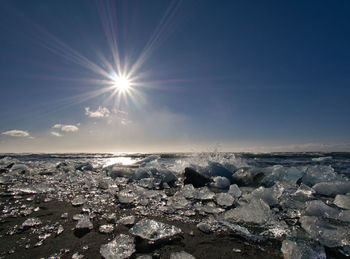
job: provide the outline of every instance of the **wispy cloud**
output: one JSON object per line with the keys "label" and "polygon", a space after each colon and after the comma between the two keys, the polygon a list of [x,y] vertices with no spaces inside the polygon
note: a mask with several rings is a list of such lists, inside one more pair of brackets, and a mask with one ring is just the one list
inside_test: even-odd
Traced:
{"label": "wispy cloud", "polygon": [[77,126],[73,125],[56,124],[55,124],[52,128],[60,129],[61,131],[66,132],[75,132],[79,130],[79,128]]}
{"label": "wispy cloud", "polygon": [[50,133],[54,136],[58,137],[62,137],[63,135],[58,132],[51,131],[53,132]]}
{"label": "wispy cloud", "polygon": [[29,133],[27,131],[19,130],[10,130],[8,131],[2,132],[3,135],[6,135],[14,137],[31,137]]}
{"label": "wispy cloud", "polygon": [[90,107],[86,107],[85,110],[85,114],[90,117],[93,118],[101,118],[108,117],[110,116],[110,112],[108,108],[100,106],[99,106],[97,110],[96,111],[92,111],[91,112]]}

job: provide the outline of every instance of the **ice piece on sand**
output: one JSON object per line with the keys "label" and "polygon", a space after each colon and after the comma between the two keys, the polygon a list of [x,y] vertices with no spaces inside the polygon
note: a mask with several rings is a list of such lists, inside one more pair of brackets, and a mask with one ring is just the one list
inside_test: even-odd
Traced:
{"label": "ice piece on sand", "polygon": [[89,231],[93,229],[93,225],[88,216],[85,216],[80,219],[79,220],[75,228],[75,234],[79,237],[83,236],[84,235],[89,232]]}
{"label": "ice piece on sand", "polygon": [[181,229],[174,226],[170,225],[150,219],[145,218],[135,224],[129,231],[132,235],[138,236],[144,239],[152,241],[155,241],[172,237],[180,233],[181,233]]}
{"label": "ice piece on sand", "polygon": [[332,197],[338,194],[345,194],[349,192],[350,190],[350,182],[322,182],[314,185],[313,188],[316,192],[318,194],[324,195],[327,196],[332,196]]}
{"label": "ice piece on sand", "polygon": [[334,200],[334,204],[336,205],[340,208],[346,209],[350,210],[350,196],[346,195],[337,195]]}
{"label": "ice piece on sand", "polygon": [[75,197],[72,201],[72,205],[75,206],[80,206],[84,204],[85,202],[85,200],[83,196],[81,195],[79,195]]}
{"label": "ice piece on sand", "polygon": [[120,219],[119,219],[118,223],[123,224],[121,225],[129,226],[134,225],[135,221],[135,216],[134,216],[130,215],[132,216],[127,216]]}
{"label": "ice piece on sand", "polygon": [[136,251],[135,249],[134,238],[124,234],[120,234],[120,235],[110,242],[106,244],[101,246],[100,250],[100,254],[106,259],[121,259],[128,258]]}
{"label": "ice piece on sand", "polygon": [[106,225],[101,225],[99,228],[99,232],[102,233],[107,234],[112,233],[114,229],[114,225],[112,224],[104,224]]}
{"label": "ice piece on sand", "polygon": [[215,199],[218,205],[222,206],[229,207],[233,205],[234,199],[230,194],[226,193],[219,193],[215,195]]}
{"label": "ice piece on sand", "polygon": [[285,259],[310,259],[308,258],[317,259],[326,259],[326,254],[324,249],[322,246],[310,245],[305,242],[299,241],[297,242],[289,240],[283,240],[281,250]]}
{"label": "ice piece on sand", "polygon": [[266,223],[271,220],[273,216],[270,210],[270,207],[261,199],[254,198],[247,204],[245,204],[239,207],[232,209],[228,211],[224,214],[224,218],[229,221],[242,222],[247,223],[262,224]]}
{"label": "ice piece on sand", "polygon": [[85,257],[77,252],[72,255],[72,259],[81,259]]}
{"label": "ice piece on sand", "polygon": [[240,197],[242,193],[237,184],[234,184],[230,185],[228,192],[228,193],[232,195],[233,197],[238,198]]}
{"label": "ice piece on sand", "polygon": [[181,252],[174,252],[170,254],[170,259],[195,259],[195,257],[188,253],[184,251],[179,251]]}
{"label": "ice piece on sand", "polygon": [[120,191],[117,196],[120,203],[124,204],[128,204],[132,203],[136,200],[137,196],[132,192],[128,190],[122,190],[124,191]]}
{"label": "ice piece on sand", "polygon": [[211,186],[219,189],[229,189],[230,184],[230,180],[228,178],[220,176],[218,176],[213,178],[213,183],[211,183]]}
{"label": "ice piece on sand", "polygon": [[196,188],[192,187],[194,186],[190,184],[189,185],[185,185],[180,191],[181,194],[186,198],[191,199],[206,200],[210,200],[214,198],[215,194],[206,187]]}
{"label": "ice piece on sand", "polygon": [[347,228],[343,226],[335,225],[329,223],[317,217],[311,216],[304,216],[300,218],[300,222],[303,229],[315,240],[319,241],[323,245],[329,247],[341,247],[350,245],[350,233]]}
{"label": "ice piece on sand", "polygon": [[196,190],[192,184],[188,184],[184,186],[180,191],[185,198],[189,198],[190,199],[194,198],[194,196],[196,192]]}
{"label": "ice piece on sand", "polygon": [[270,206],[278,204],[278,200],[281,196],[282,194],[284,189],[282,185],[279,184],[275,184],[273,187],[269,188],[262,187],[262,186],[254,190],[251,194],[254,197],[262,199],[265,202]]}
{"label": "ice piece on sand", "polygon": [[58,229],[57,230],[56,234],[59,235],[64,231],[64,229],[62,225],[59,225]]}
{"label": "ice piece on sand", "polygon": [[42,224],[41,220],[37,218],[29,218],[23,222],[22,225],[23,228],[28,228],[36,226]]}

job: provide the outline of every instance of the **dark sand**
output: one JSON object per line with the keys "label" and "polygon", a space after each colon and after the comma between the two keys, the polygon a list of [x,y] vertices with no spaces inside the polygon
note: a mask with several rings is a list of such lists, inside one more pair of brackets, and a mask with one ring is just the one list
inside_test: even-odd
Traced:
{"label": "dark sand", "polygon": [[[29,202],[24,200],[28,197],[23,196],[23,199],[15,199],[11,197],[2,197],[1,211],[5,204],[13,203],[17,200],[22,200],[22,204],[29,204],[35,207],[40,207],[40,210],[25,217],[21,216],[14,218],[10,217],[0,222],[0,233],[1,237],[0,253],[0,257],[5,258],[47,258],[63,249],[69,249],[69,252],[65,253],[61,258],[71,258],[74,253],[78,252],[86,258],[101,258],[99,251],[101,245],[106,243],[113,239],[117,234],[124,233],[128,233],[129,228],[119,224],[111,234],[103,234],[98,232],[98,226],[108,223],[103,220],[92,220],[95,228],[80,238],[74,234],[74,228],[77,222],[72,220],[73,215],[81,213],[81,207],[74,207],[68,203],[60,201],[55,201],[43,202],[42,199]],[[133,254],[132,259],[140,255],[147,254],[157,257],[157,253],[162,258],[169,258],[171,252],[181,251],[183,250],[191,254],[197,258],[281,258],[280,247],[280,243],[264,243],[258,244],[246,241],[242,238],[232,236],[227,233],[219,233],[205,234],[198,230],[195,223],[186,223],[165,218],[146,216],[163,222],[171,224],[181,228],[183,232],[177,239],[162,245],[151,247],[143,247],[140,242],[136,242],[136,248],[137,252]],[[7,235],[8,229],[16,225],[20,226],[26,219],[33,217],[38,217],[42,222],[42,226],[51,223],[59,222],[64,228],[63,233],[58,236],[54,233],[44,241],[42,246],[34,247],[34,244],[38,242],[38,234],[33,233],[33,229],[21,230],[12,235]],[[117,219],[123,216],[135,214],[135,209],[122,209],[115,207],[108,210],[117,214]],[[61,213],[68,212],[68,219],[61,219]],[[137,215],[137,221],[144,216]],[[88,246],[88,250],[83,250],[83,246]],[[24,248],[29,243],[31,248]],[[13,255],[7,252],[14,250]],[[192,230],[194,235],[189,235]]]}

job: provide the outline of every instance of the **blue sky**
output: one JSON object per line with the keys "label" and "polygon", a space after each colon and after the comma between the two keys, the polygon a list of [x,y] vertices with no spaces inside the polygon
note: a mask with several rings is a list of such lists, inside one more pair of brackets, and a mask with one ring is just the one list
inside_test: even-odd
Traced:
{"label": "blue sky", "polygon": [[[316,150],[339,151],[350,150],[350,50],[350,3],[346,1],[168,1],[159,0],[141,1],[22,1],[2,1],[0,9],[0,88],[1,92],[0,113],[0,152],[43,152],[182,151],[205,151],[220,146],[221,150],[238,151],[305,151]],[[129,72],[130,88],[123,92],[115,86],[115,76],[124,77]],[[133,64],[138,68],[131,72]]]}

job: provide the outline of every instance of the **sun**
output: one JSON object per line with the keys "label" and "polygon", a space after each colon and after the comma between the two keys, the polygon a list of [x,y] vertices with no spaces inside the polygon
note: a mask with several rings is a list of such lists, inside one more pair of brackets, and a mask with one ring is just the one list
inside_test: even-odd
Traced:
{"label": "sun", "polygon": [[120,76],[115,76],[113,79],[113,87],[114,87],[118,90],[124,92],[129,90],[130,88],[130,80],[128,78]]}

